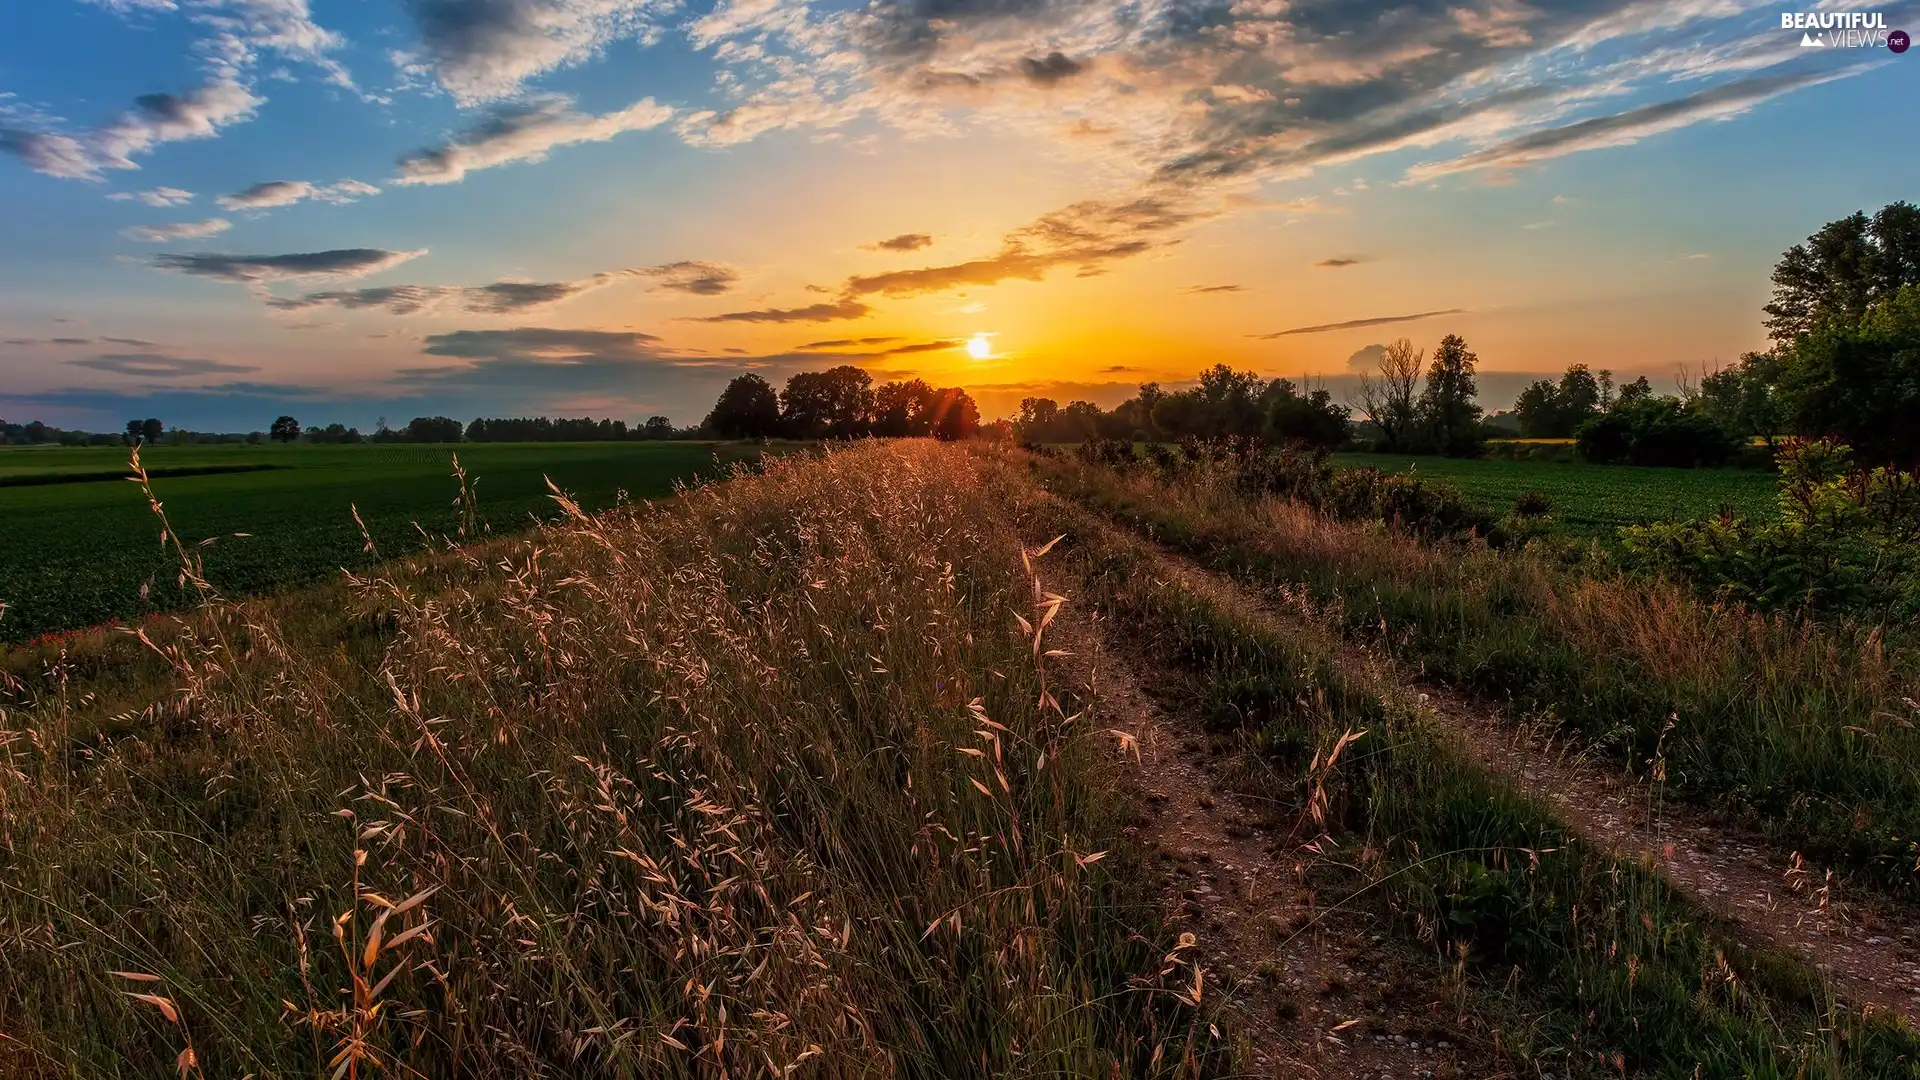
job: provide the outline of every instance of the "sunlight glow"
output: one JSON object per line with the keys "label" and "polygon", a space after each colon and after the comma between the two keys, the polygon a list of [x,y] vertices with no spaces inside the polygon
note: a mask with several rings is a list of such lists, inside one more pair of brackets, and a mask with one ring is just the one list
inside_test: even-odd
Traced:
{"label": "sunlight glow", "polygon": [[989,359],[992,355],[992,346],[987,334],[980,333],[973,336],[968,342],[966,347],[969,354],[973,359],[980,360]]}

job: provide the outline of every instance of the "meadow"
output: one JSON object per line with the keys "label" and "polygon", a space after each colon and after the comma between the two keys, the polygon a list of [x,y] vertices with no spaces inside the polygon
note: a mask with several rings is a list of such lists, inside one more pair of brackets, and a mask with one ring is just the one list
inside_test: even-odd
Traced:
{"label": "meadow", "polygon": [[[589,514],[569,499],[533,531],[397,557],[315,587],[201,604],[132,638],[91,634],[0,673],[0,1076],[946,1077],[1360,1075],[1358,1054],[1408,1031],[1443,1052],[1404,1051],[1389,1076],[1911,1077],[1920,1045],[1899,1021],[1845,1006],[1806,960],[1758,946],[1630,854],[1593,842],[1469,754],[1432,712],[1347,653],[1397,572],[1433,593],[1435,609],[1496,608],[1517,624],[1505,643],[1543,632],[1524,600],[1555,596],[1576,625],[1545,648],[1601,656],[1602,691],[1645,665],[1659,694],[1687,680],[1706,696],[1769,671],[1752,708],[1802,718],[1798,733],[1684,706],[1689,723],[1664,741],[1679,787],[1728,795],[1777,765],[1807,770],[1783,800],[1868,796],[1912,802],[1910,739],[1895,722],[1857,716],[1899,694],[1907,677],[1822,637],[1770,637],[1766,624],[1687,622],[1672,599],[1633,628],[1606,625],[1622,597],[1490,589],[1504,568],[1545,575],[1520,555],[1442,549],[1243,496],[1201,474],[1182,484],[1005,450],[908,440],[782,457],[670,498]],[[1197,806],[1261,837],[1264,907],[1247,913],[1246,954],[1222,955],[1220,895],[1168,883],[1169,860],[1212,877],[1208,852],[1150,844],[1141,824],[1166,812],[1164,754],[1142,724],[1161,724],[1205,780]],[[1169,547],[1279,597],[1298,625],[1192,587],[1168,569]],[[1389,945],[1406,958],[1402,996],[1382,1002],[1339,963]],[[1653,666],[1651,634],[1695,632],[1723,645],[1717,683],[1680,636]],[[1446,659],[1444,630],[1392,609],[1413,636],[1392,644]],[[1134,679],[1160,710],[1155,720],[1101,688]],[[1283,978],[1307,953],[1334,958],[1323,979]],[[1696,773],[1713,741],[1734,748],[1721,774]],[[1882,742],[1863,751],[1831,726],[1858,721]],[[1634,726],[1646,701],[1595,697]],[[1283,590],[1345,589],[1323,607]],[[1261,981],[1265,1013],[1244,1009],[1249,980]],[[200,547],[171,548],[190,580]],[[1481,647],[1478,616],[1451,632]],[[1782,835],[1826,820],[1786,816]]]}
{"label": "meadow", "polygon": [[1332,459],[1340,465],[1416,475],[1453,486],[1472,504],[1498,515],[1511,511],[1518,496],[1536,490],[1551,499],[1555,530],[1559,535],[1613,544],[1621,527],[1656,521],[1682,521],[1715,516],[1725,506],[1741,514],[1763,518],[1773,513],[1777,478],[1765,471],[1732,469],[1687,469],[1591,465],[1567,462],[1469,459],[1363,453],[1336,453]]}
{"label": "meadow", "polygon": [[[157,446],[143,451],[143,462],[173,526],[187,543],[200,546],[211,583],[240,595],[310,582],[371,561],[355,510],[382,556],[411,552],[441,537],[519,530],[559,514],[546,481],[561,485],[590,510],[670,494],[675,484],[716,472],[716,459],[756,453],[746,445],[675,442],[636,443],[307,446]],[[119,449],[0,448],[0,641],[13,641],[179,607],[190,599],[156,537],[153,515],[139,486],[127,482],[127,452]],[[451,463],[457,452],[474,498],[464,513]]]}

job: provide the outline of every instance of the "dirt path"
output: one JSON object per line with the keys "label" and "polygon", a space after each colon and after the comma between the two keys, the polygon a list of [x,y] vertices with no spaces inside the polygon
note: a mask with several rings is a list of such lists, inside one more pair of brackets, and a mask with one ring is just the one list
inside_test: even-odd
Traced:
{"label": "dirt path", "polygon": [[[1745,939],[1796,954],[1826,974],[1843,1000],[1858,1008],[1888,1010],[1920,1028],[1920,929],[1895,925],[1869,908],[1834,895],[1827,874],[1757,840],[1734,837],[1678,802],[1662,802],[1655,788],[1498,719],[1491,710],[1462,695],[1415,683],[1379,656],[1353,645],[1341,646],[1350,670],[1370,672],[1381,694],[1422,704],[1438,722],[1455,732],[1476,761],[1507,778],[1517,790],[1553,806],[1572,830],[1624,857],[1649,862],[1695,902],[1734,923]],[[1309,616],[1286,608],[1170,553],[1160,552],[1162,576],[1209,599],[1252,616],[1284,634],[1311,632]]]}
{"label": "dirt path", "polygon": [[1366,910],[1326,909],[1344,896],[1344,885],[1323,896],[1311,866],[1298,855],[1305,838],[1294,834],[1292,817],[1275,819],[1271,807],[1236,792],[1226,775],[1229,759],[1196,734],[1190,721],[1164,713],[1142,686],[1141,673],[1152,669],[1153,658],[1140,655],[1124,631],[1072,610],[1055,624],[1055,642],[1070,651],[1062,667],[1093,703],[1093,723],[1137,739],[1138,768],[1123,771],[1146,810],[1128,832],[1156,854],[1167,909],[1179,929],[1194,935],[1207,995],[1224,999],[1249,1077],[1443,1080],[1509,1077],[1492,1047],[1462,1033],[1473,1026],[1460,1014],[1464,998],[1443,982],[1432,954],[1403,942]]}

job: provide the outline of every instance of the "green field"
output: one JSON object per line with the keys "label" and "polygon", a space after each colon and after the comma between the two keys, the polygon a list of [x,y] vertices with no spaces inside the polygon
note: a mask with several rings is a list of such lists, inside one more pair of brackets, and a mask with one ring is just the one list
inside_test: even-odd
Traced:
{"label": "green field", "polygon": [[1498,460],[1470,460],[1343,452],[1332,457],[1340,466],[1371,466],[1386,471],[1413,474],[1453,485],[1469,500],[1497,514],[1511,510],[1517,497],[1532,489],[1549,496],[1557,533],[1612,542],[1620,526],[1710,517],[1727,505],[1741,514],[1764,517],[1773,514],[1777,477],[1761,471],[1722,469],[1697,470]]}
{"label": "green field", "polygon": [[[477,491],[480,516],[496,533],[556,515],[544,478],[549,476],[590,510],[611,506],[622,492],[634,499],[667,495],[675,482],[714,471],[716,451],[733,458],[753,452],[742,444],[650,443],[486,444],[457,447],[401,446],[159,446],[145,452],[144,462],[174,527],[188,544],[214,539],[203,551],[209,579],[225,592],[245,593],[313,580],[368,561],[351,509],[356,506],[384,556],[416,551],[429,536],[451,535],[459,524],[450,461],[456,449]],[[137,485],[100,476],[126,475],[126,452],[118,449],[0,448],[0,604],[0,641],[13,641],[179,606],[187,599],[176,584],[175,561],[158,545],[158,525]],[[168,471],[249,467],[255,470],[167,477]]]}

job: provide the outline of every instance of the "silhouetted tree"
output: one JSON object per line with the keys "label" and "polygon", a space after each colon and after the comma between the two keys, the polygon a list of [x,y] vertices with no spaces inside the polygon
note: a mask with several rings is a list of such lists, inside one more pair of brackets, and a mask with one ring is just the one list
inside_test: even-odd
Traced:
{"label": "silhouetted tree", "polygon": [[1374,373],[1362,373],[1355,402],[1366,417],[1381,431],[1386,450],[1405,450],[1415,424],[1416,390],[1425,358],[1424,350],[1416,351],[1412,342],[1406,338],[1400,338],[1385,346]]}
{"label": "silhouetted tree", "polygon": [[762,376],[750,373],[735,377],[726,387],[702,425],[706,431],[723,438],[765,438],[778,434],[781,420],[778,395]]}
{"label": "silhouetted tree", "polygon": [[644,437],[648,439],[659,440],[670,439],[674,433],[674,428],[671,420],[667,416],[656,415],[648,417],[644,424],[642,430]]}
{"label": "silhouetted tree", "polygon": [[790,378],[781,396],[781,420],[788,433],[797,438],[846,438],[864,434],[872,407],[871,378],[865,371],[850,365],[842,365],[825,371],[797,373]]}
{"label": "silhouetted tree", "polygon": [[463,440],[464,427],[456,420],[442,416],[417,417],[410,421],[405,430],[408,441],[423,443],[457,443]]}
{"label": "silhouetted tree", "polygon": [[301,426],[295,418],[289,415],[282,415],[271,423],[269,433],[271,438],[284,444],[288,444],[298,439],[301,433]]}
{"label": "silhouetted tree", "polygon": [[1472,456],[1480,451],[1484,439],[1478,425],[1482,409],[1477,402],[1476,356],[1459,335],[1448,334],[1442,340],[1428,369],[1425,387],[1417,407],[1418,419],[1434,451],[1451,456]]}
{"label": "silhouetted tree", "polygon": [[980,429],[980,414],[976,404],[969,394],[958,388],[936,390],[931,405],[931,435],[943,441],[956,441],[974,436]]}

